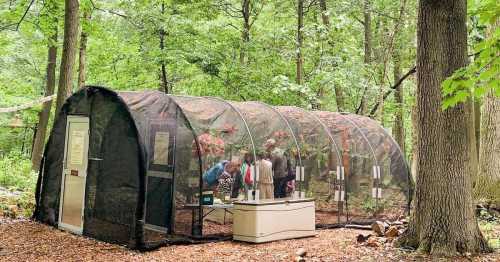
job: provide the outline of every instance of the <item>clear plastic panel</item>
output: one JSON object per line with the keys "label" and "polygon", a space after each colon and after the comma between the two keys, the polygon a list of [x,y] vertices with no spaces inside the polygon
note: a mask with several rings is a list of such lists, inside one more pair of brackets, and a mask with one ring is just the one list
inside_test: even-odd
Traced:
{"label": "clear plastic panel", "polygon": [[300,108],[288,106],[280,106],[275,108],[280,111],[288,120],[296,134],[299,145],[302,158],[302,162],[305,167],[304,189],[307,193],[307,197],[312,197],[316,199],[316,223],[320,225],[330,225],[345,221],[345,202],[341,195],[344,188],[344,184],[341,178],[340,161],[340,153],[328,129],[317,116]]}
{"label": "clear plastic panel", "polygon": [[376,121],[367,117],[352,114],[344,115],[350,118],[362,131],[368,139],[374,149],[378,164],[379,176],[375,180],[374,184],[377,189],[378,198],[377,205],[378,212],[376,218],[393,220],[405,214],[406,207],[408,207],[410,192],[409,170],[403,154],[399,146],[383,127]]}
{"label": "clear plastic panel", "polygon": [[231,215],[225,207],[232,199],[245,199],[247,195],[247,190],[253,188],[254,182],[250,179],[245,179],[246,171],[253,169],[254,149],[246,124],[238,111],[225,101],[215,98],[193,97],[172,97],[179,105],[189,121],[197,138],[192,138],[190,144],[193,154],[199,150],[201,158],[202,172],[201,189],[203,210],[198,210],[203,218],[202,235],[231,234]]}
{"label": "clear plastic panel", "polygon": [[[272,175],[268,172],[260,173],[255,174],[256,186],[258,198],[267,199],[292,197],[295,190],[295,177],[296,167],[299,163],[299,154],[294,136],[287,123],[274,109],[268,106],[264,106],[258,102],[230,102],[242,115],[246,122],[249,128],[256,148],[258,160],[265,160],[268,166],[271,161]],[[270,184],[272,180],[272,191]]]}
{"label": "clear plastic panel", "polygon": [[173,224],[173,232],[179,235],[196,236],[201,235],[201,219],[199,210],[200,188],[201,179],[200,164],[200,160],[198,150],[193,150],[192,145],[195,135],[190,124],[184,116],[181,110],[178,108],[177,117],[177,130],[175,160],[174,199],[175,220]]}
{"label": "clear plastic panel", "polygon": [[376,207],[378,199],[373,197],[373,185],[374,181],[372,171],[377,162],[371,147],[361,130],[349,119],[339,113],[327,112],[313,112],[330,128],[330,132],[341,149],[342,153],[342,165],[344,169],[346,188],[346,197],[348,213],[348,219],[355,222],[362,222],[375,217],[378,211]]}

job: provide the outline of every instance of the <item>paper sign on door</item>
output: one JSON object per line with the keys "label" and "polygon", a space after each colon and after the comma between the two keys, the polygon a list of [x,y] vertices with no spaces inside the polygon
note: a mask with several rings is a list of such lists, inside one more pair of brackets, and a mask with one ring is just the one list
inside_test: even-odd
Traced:
{"label": "paper sign on door", "polygon": [[156,132],[154,142],[154,156],[153,163],[159,165],[168,165],[168,157],[169,137],[169,133],[167,132]]}
{"label": "paper sign on door", "polygon": [[71,134],[71,142],[70,155],[70,159],[69,163],[72,165],[82,165],[83,163],[84,155],[84,151],[85,131],[73,130]]}

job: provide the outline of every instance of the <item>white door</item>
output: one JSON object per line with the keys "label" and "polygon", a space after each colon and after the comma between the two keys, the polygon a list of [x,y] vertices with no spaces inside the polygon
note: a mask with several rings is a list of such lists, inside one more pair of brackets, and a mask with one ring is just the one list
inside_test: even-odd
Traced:
{"label": "white door", "polygon": [[83,232],[83,221],[85,197],[86,174],[87,170],[89,135],[89,121],[88,117],[76,116],[68,116],[66,129],[65,144],[60,202],[59,219],[59,228],[79,234]]}

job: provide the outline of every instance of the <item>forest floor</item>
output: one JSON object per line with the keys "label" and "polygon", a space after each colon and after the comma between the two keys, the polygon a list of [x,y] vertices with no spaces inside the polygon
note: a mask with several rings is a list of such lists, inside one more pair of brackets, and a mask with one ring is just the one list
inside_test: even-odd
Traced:
{"label": "forest floor", "polygon": [[[391,239],[379,239],[379,242],[387,242],[373,247],[367,245],[367,241],[359,244],[356,239],[359,234],[368,235],[371,231],[352,229],[341,229],[319,230],[316,237],[291,240],[285,240],[261,244],[252,244],[230,241],[192,245],[182,245],[166,246],[156,250],[142,253],[130,250],[121,246],[106,243],[64,232],[58,229],[24,219],[0,218],[0,261],[294,261],[296,251],[300,248],[304,248],[307,252],[305,257],[306,261],[431,261],[429,257],[424,256],[393,247]],[[500,249],[493,253],[475,257],[465,257],[450,259],[450,261],[500,261]],[[492,230],[496,233],[500,233],[500,225],[496,225]]]}

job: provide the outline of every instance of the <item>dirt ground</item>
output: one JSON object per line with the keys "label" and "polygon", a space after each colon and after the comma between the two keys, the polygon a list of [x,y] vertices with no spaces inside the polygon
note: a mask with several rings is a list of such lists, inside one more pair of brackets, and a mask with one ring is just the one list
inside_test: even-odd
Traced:
{"label": "dirt ground", "polygon": [[[180,245],[163,247],[156,250],[142,253],[130,250],[117,245],[109,244],[84,237],[73,235],[45,225],[26,220],[16,220],[0,218],[0,261],[177,261],[294,261],[296,250],[303,247],[307,252],[306,261],[429,261],[428,257],[420,256],[393,247],[391,241],[378,247],[370,247],[356,242],[356,235],[372,233],[366,230],[344,229],[319,230],[317,237],[279,241],[261,244],[251,244],[230,241],[193,245]],[[477,257],[454,259],[449,261],[500,261],[500,254],[498,252]]]}

